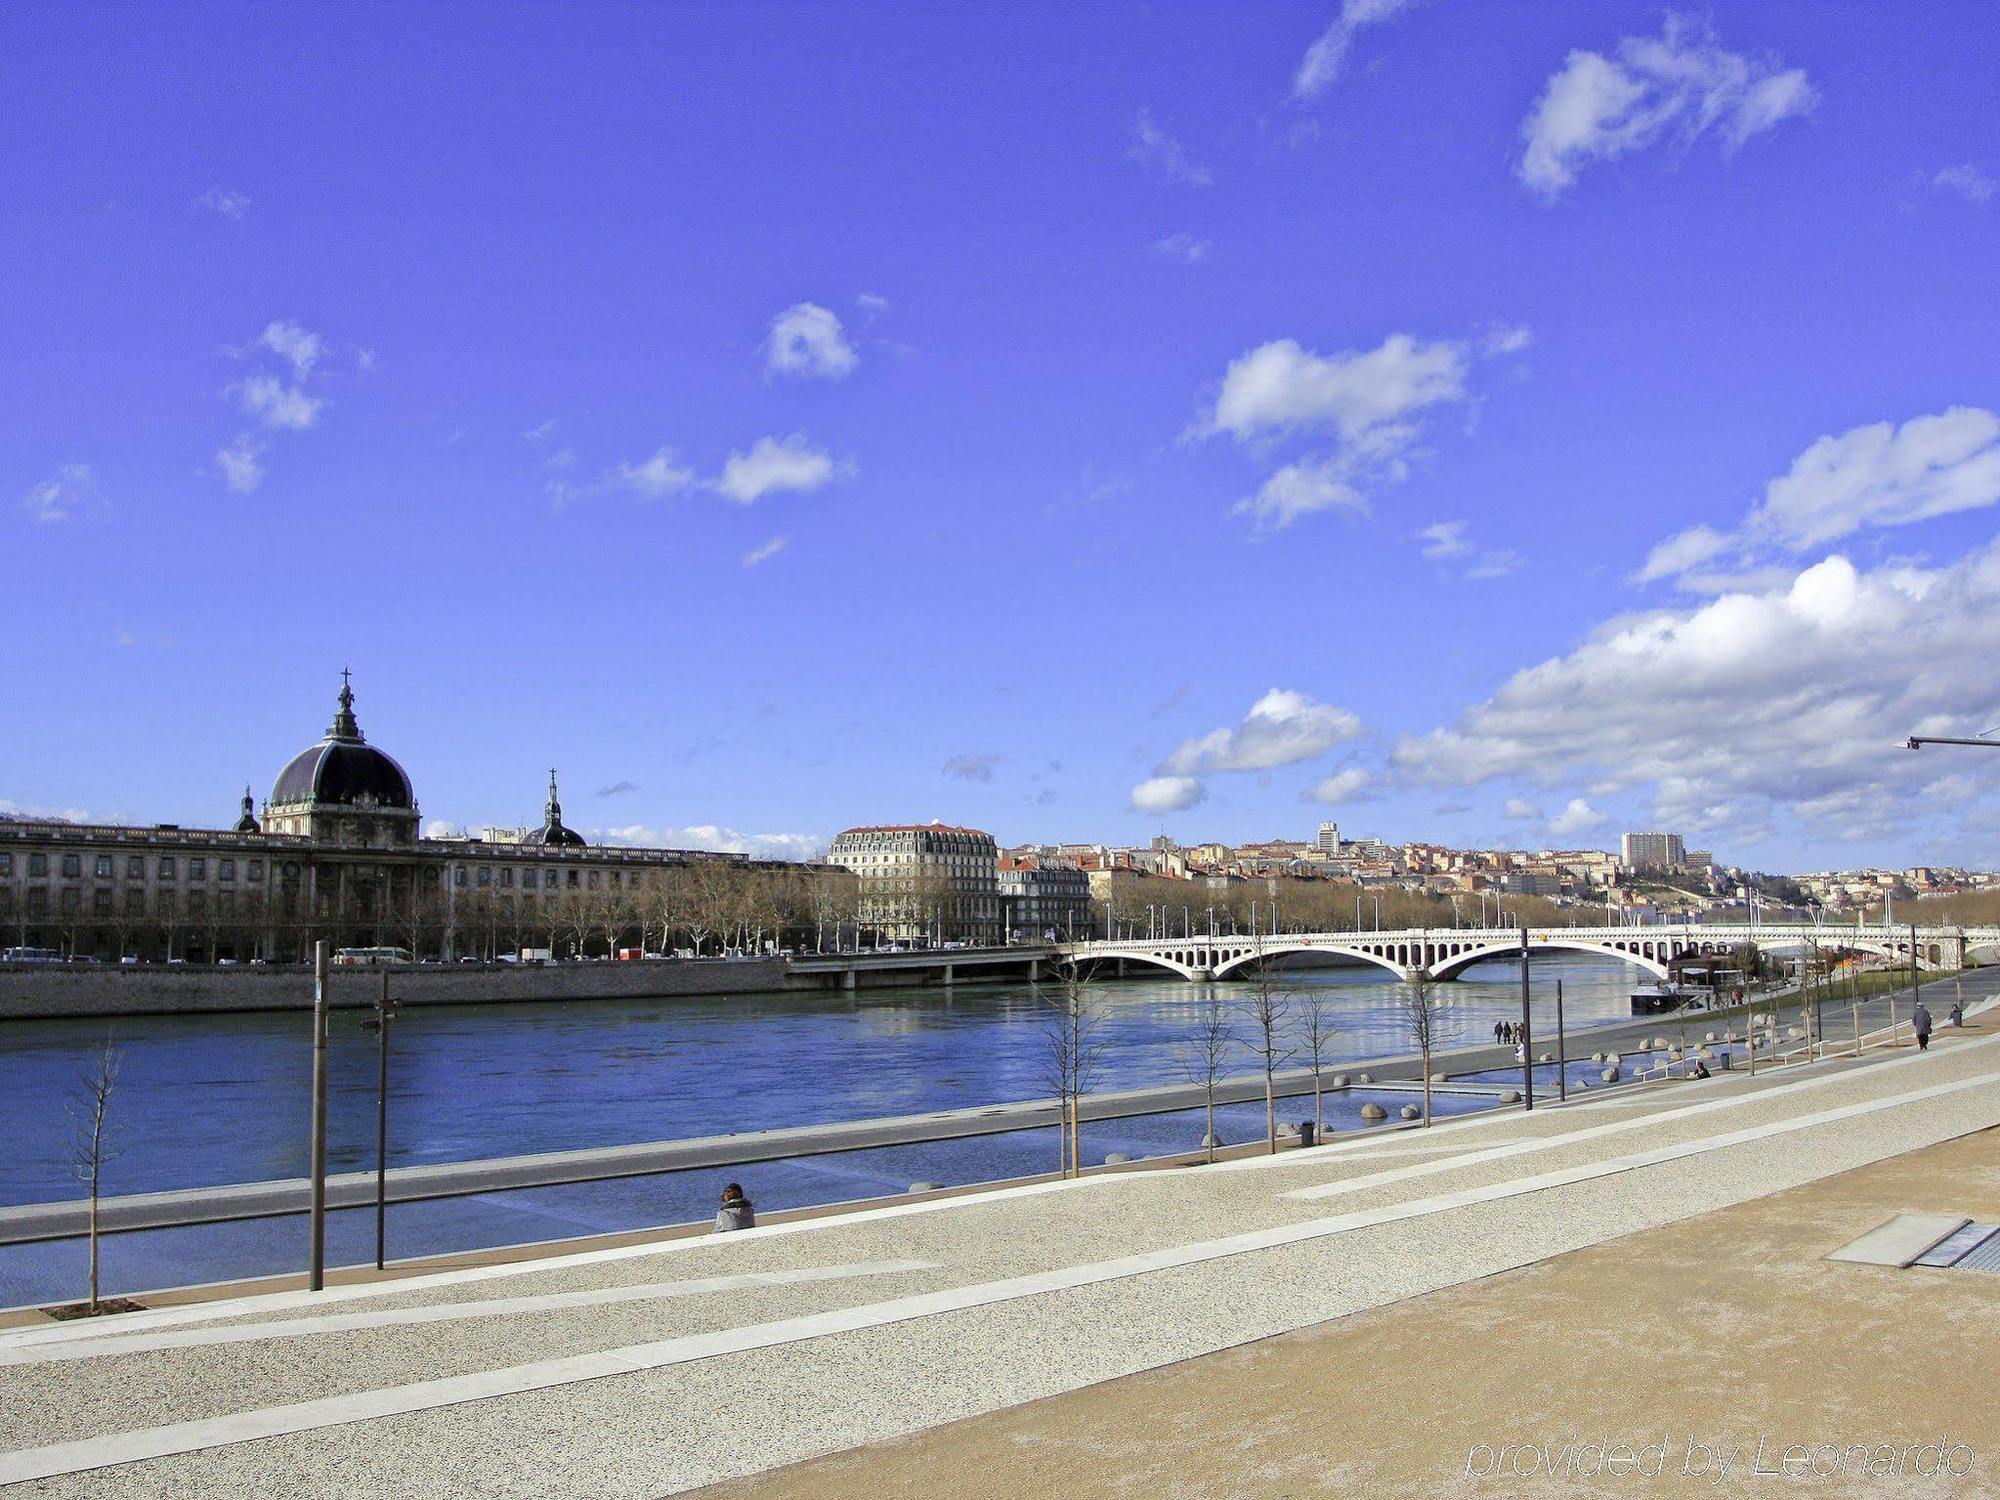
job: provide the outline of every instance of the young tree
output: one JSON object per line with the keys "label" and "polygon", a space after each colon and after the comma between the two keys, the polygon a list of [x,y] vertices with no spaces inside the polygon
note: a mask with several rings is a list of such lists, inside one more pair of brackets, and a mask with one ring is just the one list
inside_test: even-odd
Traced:
{"label": "young tree", "polygon": [[1094,1086],[1102,1070],[1107,1044],[1104,1029],[1108,1013],[1103,1001],[1081,980],[1074,962],[1064,962],[1059,970],[1057,993],[1045,1001],[1043,1061],[1044,1082],[1058,1100],[1061,1170],[1064,1177],[1081,1174],[1080,1127],[1080,1101]]}
{"label": "young tree", "polygon": [[93,1061],[79,1071],[77,1093],[69,1104],[71,1165],[79,1180],[87,1184],[89,1193],[89,1287],[88,1310],[93,1317],[100,1312],[100,1246],[99,1211],[102,1170],[117,1154],[109,1123],[109,1106],[116,1088],[121,1058],[108,1036]]}
{"label": "young tree", "polygon": [[1432,1053],[1437,1034],[1437,1024],[1443,1008],[1436,981],[1427,969],[1419,968],[1412,971],[1409,978],[1400,989],[1397,1002],[1407,1034],[1420,1051],[1422,1062],[1423,1088],[1423,1125],[1428,1128],[1432,1122]]}
{"label": "young tree", "polygon": [[1323,1069],[1337,1035],[1329,992],[1322,986],[1308,985],[1300,993],[1300,1019],[1298,1040],[1311,1068],[1313,1083],[1315,1140],[1323,1130]]}
{"label": "young tree", "polygon": [[1214,1123],[1215,1093],[1228,1058],[1237,1042],[1226,1003],[1210,987],[1196,1003],[1193,1027],[1179,1047],[1180,1060],[1187,1080],[1203,1089],[1206,1109],[1206,1132],[1204,1146],[1207,1161],[1215,1160],[1216,1139]]}
{"label": "young tree", "polygon": [[1284,1042],[1283,1022],[1290,1009],[1290,995],[1273,982],[1262,938],[1254,938],[1252,945],[1257,956],[1252,962],[1252,992],[1243,1006],[1253,1029],[1245,1044],[1257,1056],[1264,1078],[1267,1125],[1267,1152],[1275,1155],[1277,1148],[1275,1105],[1275,1073],[1294,1053]]}

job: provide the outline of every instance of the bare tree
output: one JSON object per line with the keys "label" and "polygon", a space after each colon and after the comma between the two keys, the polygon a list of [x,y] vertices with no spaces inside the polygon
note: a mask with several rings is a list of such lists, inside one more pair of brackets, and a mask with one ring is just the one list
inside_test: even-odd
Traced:
{"label": "bare tree", "polygon": [[1311,1068],[1313,1083],[1315,1140],[1323,1131],[1323,1070],[1337,1035],[1328,991],[1320,986],[1309,985],[1300,992],[1300,1020],[1298,1040]]}
{"label": "bare tree", "polygon": [[100,1312],[100,1193],[103,1168],[118,1155],[109,1126],[109,1108],[118,1080],[121,1057],[108,1036],[91,1063],[79,1071],[77,1093],[69,1104],[71,1165],[79,1180],[89,1185],[89,1287],[88,1310],[93,1317]]}
{"label": "bare tree", "polygon": [[1443,1008],[1437,994],[1437,982],[1426,968],[1413,969],[1399,992],[1397,1001],[1406,1032],[1421,1052],[1423,1084],[1423,1123],[1426,1128],[1432,1123],[1432,1052],[1436,1034],[1438,1018]]}
{"label": "bare tree", "polygon": [[1204,1143],[1207,1161],[1214,1162],[1216,1145],[1214,1118],[1216,1090],[1231,1051],[1237,1043],[1227,1004],[1210,989],[1195,1005],[1194,1025],[1179,1049],[1184,1074],[1188,1081],[1204,1089],[1206,1113],[1206,1133]]}
{"label": "bare tree", "polygon": [[1293,1050],[1284,1043],[1283,1022],[1290,1009],[1290,993],[1273,983],[1262,939],[1253,937],[1253,989],[1243,1008],[1254,1029],[1244,1043],[1257,1057],[1264,1076],[1268,1153],[1276,1154],[1275,1076],[1281,1065],[1293,1055]]}
{"label": "bare tree", "polygon": [[1044,1001],[1043,1079],[1059,1103],[1059,1147],[1062,1176],[1080,1175],[1082,1167],[1080,1144],[1080,1100],[1097,1085],[1109,1044],[1104,1031],[1109,1012],[1100,996],[1082,981],[1074,961],[1063,961],[1057,973],[1058,990],[1052,999]]}

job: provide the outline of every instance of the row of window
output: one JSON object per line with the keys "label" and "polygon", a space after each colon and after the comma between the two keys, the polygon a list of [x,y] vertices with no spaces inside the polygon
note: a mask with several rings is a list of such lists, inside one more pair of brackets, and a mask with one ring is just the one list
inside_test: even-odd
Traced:
{"label": "row of window", "polygon": [[[26,854],[26,873],[30,878],[45,877],[50,874],[50,854],[37,851]],[[60,874],[66,878],[82,878],[85,855],[71,852],[60,855]],[[106,853],[92,856],[92,874],[99,879],[113,878],[116,866],[116,856]],[[191,856],[186,859],[188,880],[202,883],[208,879],[208,859],[204,856]],[[178,877],[177,856],[158,856],[156,876],[159,881],[175,881]],[[215,861],[217,881],[228,883],[237,880],[237,859],[223,856]],[[146,855],[125,855],[125,877],[134,880],[144,880]],[[249,882],[261,882],[264,877],[264,860],[254,859],[245,862],[244,875]],[[13,877],[15,855],[11,852],[0,852],[0,880]]]}
{"label": "row of window", "polygon": [[[24,895],[23,910],[29,918],[44,917],[50,912],[49,889],[43,885],[28,888]],[[57,909],[64,915],[81,915],[85,891],[65,886],[58,892]],[[92,916],[108,918],[114,914],[115,892],[107,888],[90,890]],[[143,919],[146,914],[146,891],[127,888],[124,893],[123,915],[132,919]],[[173,917],[176,908],[174,892],[159,892],[155,899],[155,914],[163,919]],[[200,919],[209,911],[205,892],[189,892],[187,907],[189,917]],[[237,892],[223,891],[217,894],[216,911],[225,916],[235,915]],[[0,888],[0,915],[11,911],[13,894],[11,890]]]}
{"label": "row of window", "polygon": [[[572,890],[580,887],[580,874],[587,874],[587,889],[600,889],[603,872],[594,868],[583,873],[576,869],[539,871],[532,867],[519,870],[519,885],[531,890],[542,884],[553,891],[563,884],[562,877],[566,875],[566,886]],[[469,882],[467,865],[453,866],[453,885],[462,889],[472,882],[482,889],[496,884],[496,867],[484,865],[476,867]],[[504,889],[516,885],[516,869],[504,866],[497,870],[497,884]],[[610,883],[614,888],[623,885],[623,871],[610,871]],[[635,871],[632,884],[638,884],[642,877]]]}

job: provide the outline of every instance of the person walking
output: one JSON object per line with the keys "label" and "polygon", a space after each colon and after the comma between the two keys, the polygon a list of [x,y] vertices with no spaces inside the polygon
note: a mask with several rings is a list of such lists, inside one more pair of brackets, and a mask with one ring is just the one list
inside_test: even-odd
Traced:
{"label": "person walking", "polygon": [[1912,1026],[1920,1050],[1927,1050],[1933,1026],[1932,1016],[1925,1005],[1920,1000],[1916,1005],[1912,1015]]}
{"label": "person walking", "polygon": [[755,1228],[755,1219],[753,1206],[738,1183],[729,1183],[723,1191],[715,1220],[715,1228],[718,1233]]}

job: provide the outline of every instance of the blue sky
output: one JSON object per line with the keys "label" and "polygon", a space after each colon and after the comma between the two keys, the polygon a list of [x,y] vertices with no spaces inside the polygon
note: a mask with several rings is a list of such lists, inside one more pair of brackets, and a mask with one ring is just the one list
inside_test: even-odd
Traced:
{"label": "blue sky", "polygon": [[0,18],[9,190],[0,202],[0,522],[15,629],[0,808],[217,822],[325,725],[342,665],[354,668],[362,726],[411,770],[427,818],[473,826],[535,817],[547,765],[561,766],[569,820],[604,835],[803,851],[850,823],[946,818],[1017,840],[1309,836],[1321,817],[1394,838],[1567,847],[1658,824],[1766,869],[1945,858],[1988,865],[1996,772],[1978,752],[1898,751],[1902,736],[2000,724],[2000,252],[2000,15],[1989,5],[1652,4],[1325,0],[1310,5],[10,7]]}

